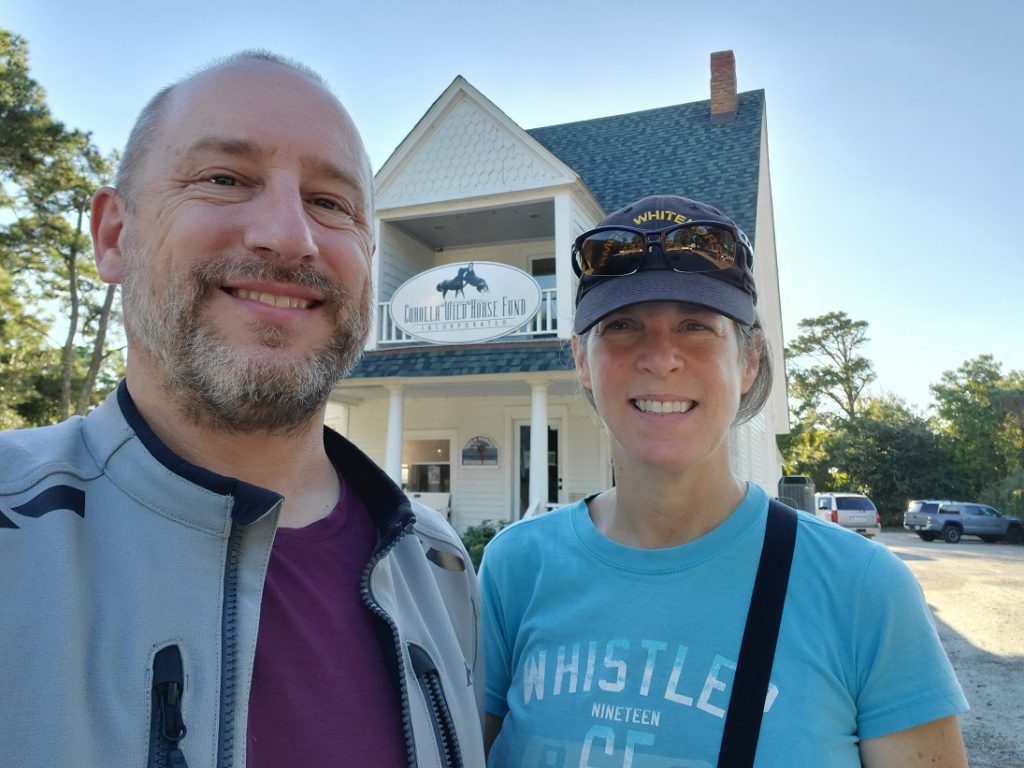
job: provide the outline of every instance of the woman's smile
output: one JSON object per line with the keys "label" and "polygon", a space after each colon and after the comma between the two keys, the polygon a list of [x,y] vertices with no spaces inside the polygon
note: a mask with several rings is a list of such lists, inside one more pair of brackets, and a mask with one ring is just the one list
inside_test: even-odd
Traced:
{"label": "woman's smile", "polygon": [[630,401],[636,409],[644,413],[659,414],[666,414],[685,413],[691,410],[697,404],[692,400],[665,400],[645,399],[637,398]]}

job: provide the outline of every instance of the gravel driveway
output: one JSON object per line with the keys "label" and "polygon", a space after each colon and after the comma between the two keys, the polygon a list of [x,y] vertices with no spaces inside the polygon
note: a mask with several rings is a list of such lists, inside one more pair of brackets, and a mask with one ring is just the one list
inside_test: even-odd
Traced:
{"label": "gravel driveway", "polygon": [[922,541],[915,535],[904,532],[885,532],[877,538],[905,561],[919,580],[934,615],[941,638],[972,709],[960,719],[971,768],[1024,768],[1024,547],[1001,544],[987,544],[967,537],[958,545]]}

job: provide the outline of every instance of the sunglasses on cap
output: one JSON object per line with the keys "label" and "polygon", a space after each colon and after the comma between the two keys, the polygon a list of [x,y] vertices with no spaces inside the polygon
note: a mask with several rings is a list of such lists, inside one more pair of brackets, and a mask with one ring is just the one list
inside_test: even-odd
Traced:
{"label": "sunglasses on cap", "polygon": [[717,222],[690,221],[655,231],[617,225],[601,226],[581,234],[573,244],[573,265],[577,276],[622,276],[638,272],[652,246],[658,246],[664,261],[673,271],[687,273],[713,272],[727,269],[734,265],[743,236],[735,229]]}

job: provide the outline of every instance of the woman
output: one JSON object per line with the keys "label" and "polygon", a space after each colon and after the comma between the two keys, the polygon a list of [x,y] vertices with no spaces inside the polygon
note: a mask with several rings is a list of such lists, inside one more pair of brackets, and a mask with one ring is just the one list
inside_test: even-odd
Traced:
{"label": "woman", "polygon": [[[565,508],[508,527],[488,545],[481,570],[488,663],[487,724],[490,766],[626,766],[650,768],[754,765],[762,767],[967,766],[956,716],[967,708],[914,577],[888,550],[829,523],[770,504],[766,492],[734,475],[730,429],[760,411],[771,387],[770,356],[756,314],[751,245],[730,219],[714,208],[677,196],[644,198],[612,215],[576,240],[573,264],[579,277],[572,348],[580,386],[610,434],[616,486]],[[770,620],[760,629],[770,598],[750,599],[765,544],[764,582],[775,582],[782,619],[773,660],[765,651],[776,637]],[[788,557],[773,550],[781,528],[796,531],[787,589],[784,577]],[[736,670],[745,628],[752,636],[743,646],[743,685]],[[744,684],[756,677],[757,657],[764,679],[749,691]]]}

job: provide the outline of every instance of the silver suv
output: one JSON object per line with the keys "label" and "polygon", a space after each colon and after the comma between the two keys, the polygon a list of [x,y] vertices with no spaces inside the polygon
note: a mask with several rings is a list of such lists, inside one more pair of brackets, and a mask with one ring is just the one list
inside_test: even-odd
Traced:
{"label": "silver suv", "polygon": [[815,493],[815,512],[816,516],[857,532],[867,537],[875,537],[881,530],[880,515],[870,498],[862,494],[835,492]]}
{"label": "silver suv", "polygon": [[963,535],[977,536],[987,542],[1004,541],[1015,544],[1024,543],[1024,528],[1019,518],[1002,515],[990,506],[977,503],[929,500],[915,500],[910,502],[904,517],[904,528],[917,533],[922,540],[931,541],[939,537],[949,543],[958,543]]}

